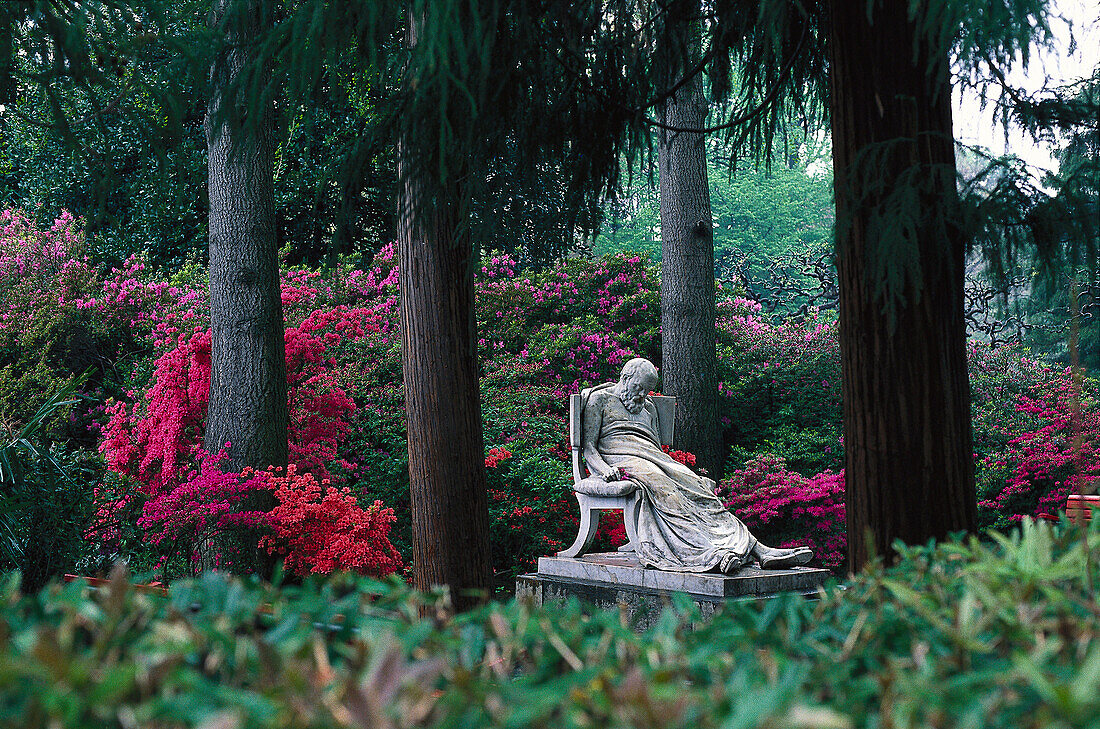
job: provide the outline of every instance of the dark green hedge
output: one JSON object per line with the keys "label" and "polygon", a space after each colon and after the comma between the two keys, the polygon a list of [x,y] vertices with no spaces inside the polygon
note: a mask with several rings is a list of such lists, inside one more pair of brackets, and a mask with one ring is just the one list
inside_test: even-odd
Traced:
{"label": "dark green hedge", "polygon": [[[278,590],[211,575],[198,581],[174,583],[168,598],[138,592],[123,579],[95,593],[80,584],[52,587],[32,598],[19,596],[13,576],[0,590],[0,726],[25,727],[498,727],[939,727],[1100,727],[1100,607],[1085,578],[1085,555],[1079,531],[1029,523],[1012,536],[903,550],[899,567],[867,571],[812,602],[795,597],[730,605],[723,614],[699,626],[689,604],[677,604],[649,633],[635,634],[616,611],[585,617],[577,604],[546,612],[510,601],[451,619],[438,598],[413,595],[402,584],[336,579]],[[1093,572],[1100,566],[1100,528],[1089,534]]]}

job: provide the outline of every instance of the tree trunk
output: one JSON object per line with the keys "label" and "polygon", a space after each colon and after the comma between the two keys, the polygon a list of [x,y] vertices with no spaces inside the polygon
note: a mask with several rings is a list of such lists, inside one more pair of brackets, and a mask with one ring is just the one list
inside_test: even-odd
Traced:
{"label": "tree trunk", "polygon": [[[964,237],[950,219],[956,198],[947,55],[934,53],[908,16],[905,5],[875,3],[870,21],[865,4],[834,1],[831,5],[830,71],[837,233],[849,565],[855,571],[876,554],[889,559],[893,540],[917,543],[976,528],[970,405],[963,311]],[[908,274],[901,283],[884,281],[886,256]]]}
{"label": "tree trunk", "polygon": [[485,600],[491,587],[488,511],[474,316],[473,248],[459,221],[456,190],[426,205],[424,187],[413,177],[412,167],[402,159],[400,166],[398,233],[401,304],[403,374],[406,392],[413,547],[414,584],[420,590],[449,586],[455,607],[461,610]]}
{"label": "tree trunk", "polygon": [[[227,448],[228,457],[222,468],[236,472],[247,466],[258,468],[287,464],[287,380],[284,350],[284,324],[280,293],[273,186],[274,162],[273,108],[266,106],[262,123],[247,136],[239,123],[222,112],[222,93],[247,61],[247,45],[260,34],[263,14],[262,0],[253,0],[227,23],[226,51],[212,65],[212,95],[207,114],[209,209],[209,286],[212,336],[211,351],[211,387],[204,447],[211,454]],[[238,535],[243,552],[237,568],[247,570],[267,566],[255,548],[256,534]],[[216,5],[217,22],[230,6],[230,0],[221,0]],[[264,503],[249,503],[241,508],[264,508]]]}
{"label": "tree trunk", "polygon": [[[724,450],[718,422],[715,283],[713,229],[704,139],[704,134],[661,130],[658,142],[659,180],[662,247],[661,289],[662,365],[662,393],[678,397],[674,446],[696,454],[697,464],[717,480],[722,473]],[[664,103],[663,122],[673,128],[697,129],[705,126],[708,109],[702,90],[702,80],[698,74]],[[695,56],[699,40],[686,19],[670,30],[676,44],[694,44],[688,56],[670,47],[669,54],[679,69],[685,67],[681,59]],[[669,78],[680,78],[679,71]]]}

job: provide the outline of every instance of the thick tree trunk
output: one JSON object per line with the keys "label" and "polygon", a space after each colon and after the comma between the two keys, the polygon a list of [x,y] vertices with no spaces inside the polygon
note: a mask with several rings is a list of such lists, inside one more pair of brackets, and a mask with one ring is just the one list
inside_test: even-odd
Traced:
{"label": "thick tree trunk", "polygon": [[[273,109],[265,108],[263,124],[245,138],[239,125],[223,115],[221,92],[246,63],[247,45],[261,30],[262,0],[254,0],[228,28],[227,51],[212,67],[212,95],[207,116],[209,207],[209,285],[212,335],[211,387],[204,446],[211,454],[227,448],[226,470],[238,471],[247,466],[258,468],[287,464],[287,381],[284,350],[284,326],[280,292],[273,187],[274,163]],[[239,567],[246,570],[264,566],[264,559],[251,563],[245,555]],[[255,543],[255,535],[241,535],[241,544]],[[224,13],[229,3],[221,0],[215,12]],[[260,504],[247,504],[245,509],[264,506]]]}
{"label": "thick tree trunk", "polygon": [[[698,465],[716,479],[720,477],[725,453],[718,423],[715,282],[713,228],[703,134],[661,130],[658,147],[662,257],[661,282],[662,370],[662,393],[678,397],[675,447],[695,453]],[[663,123],[683,130],[704,128],[708,109],[702,90],[702,79],[698,76],[681,87],[664,105]],[[688,22],[681,24],[679,43],[692,43]]]}
{"label": "thick tree trunk", "polygon": [[[956,192],[947,59],[932,53],[908,17],[905,5],[875,3],[870,22],[865,4],[834,1],[831,8],[830,70],[835,186],[838,224],[837,259],[840,293],[840,339],[843,371],[844,439],[850,568],[857,569],[875,554],[889,558],[893,540],[919,544],[955,531],[976,529],[969,390],[963,312],[964,239],[950,218]],[[890,255],[910,274],[895,298],[892,315],[882,292],[883,278],[870,272]],[[916,196],[897,207],[899,190]],[[896,243],[904,225],[913,225],[903,243]]]}
{"label": "thick tree trunk", "polygon": [[406,395],[412,520],[414,583],[421,591],[444,585],[450,588],[455,607],[461,610],[485,600],[491,587],[488,512],[476,345],[476,321],[474,316],[473,249],[469,238],[461,232],[455,195],[445,195],[446,200],[426,205],[422,187],[411,176],[411,167],[402,160],[400,167],[398,238],[403,343],[402,358]]}

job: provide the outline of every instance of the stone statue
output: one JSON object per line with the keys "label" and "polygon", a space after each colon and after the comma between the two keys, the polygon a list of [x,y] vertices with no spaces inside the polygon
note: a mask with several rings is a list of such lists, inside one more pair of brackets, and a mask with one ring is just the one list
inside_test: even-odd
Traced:
{"label": "stone statue", "polygon": [[644,566],[666,570],[699,572],[710,571],[731,572],[754,560],[764,569],[777,569],[806,564],[813,556],[809,548],[778,549],[764,545],[751,534],[745,525],[725,508],[715,494],[715,481],[698,475],[666,454],[659,445],[657,411],[647,395],[657,386],[658,372],[650,361],[638,357],[624,364],[619,381],[594,387],[582,401],[582,450],[589,472],[608,481],[631,480],[643,491],[637,531],[637,557]]}

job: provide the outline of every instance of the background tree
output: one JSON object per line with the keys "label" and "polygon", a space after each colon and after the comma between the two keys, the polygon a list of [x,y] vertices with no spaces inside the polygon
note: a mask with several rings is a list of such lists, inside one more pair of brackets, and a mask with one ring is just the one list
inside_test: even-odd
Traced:
{"label": "background tree", "polygon": [[[211,6],[208,0],[166,5],[164,22],[121,31],[118,63],[83,92],[59,86],[56,98],[68,121],[68,128],[54,123],[54,106],[42,87],[22,80],[20,102],[0,116],[0,203],[33,211],[40,220],[51,220],[64,209],[84,219],[92,255],[111,264],[138,253],[154,266],[176,269],[189,262],[205,263],[208,215],[205,116],[207,109],[212,29],[203,22]],[[316,89],[295,108],[287,108],[276,88],[275,149],[275,197],[278,245],[288,265],[330,263],[337,254],[353,254],[366,261],[386,242],[394,240],[396,178],[392,140],[376,140],[362,132],[373,123],[378,96],[345,69],[337,67],[320,79]]]}
{"label": "background tree", "polygon": [[205,238],[205,172],[201,126],[203,102],[197,102],[209,64],[207,32],[194,18],[202,15],[203,2],[181,2],[165,6],[108,0],[66,6],[29,2],[5,3],[5,10],[19,19],[14,23],[16,52],[12,78],[20,99],[0,113],[0,202],[33,211],[45,220],[65,209],[84,218],[97,257],[119,260],[138,252],[148,252],[153,261],[164,261],[168,249],[176,260],[191,252],[200,231]]}
{"label": "background tree", "polygon": [[[268,98],[246,111],[260,118],[248,125],[242,123],[239,110],[226,106],[225,91],[246,63],[263,30],[272,23],[272,6],[263,0],[236,3],[229,0],[215,0],[213,20],[225,33],[211,69],[211,95],[207,117],[209,218],[209,282],[211,322],[211,378],[204,447],[212,455],[226,450],[225,470],[238,473],[247,466],[259,469],[287,465],[287,381],[284,344],[284,322],[279,281],[274,198],[274,109]],[[257,535],[248,535],[245,539],[254,546]],[[242,508],[256,508],[262,504],[247,504]]]}
{"label": "background tree", "polygon": [[700,130],[706,126],[709,107],[703,92],[703,75],[693,71],[701,54],[701,24],[699,3],[687,0],[671,3],[666,11],[669,17],[661,50],[666,58],[667,88],[680,87],[661,103],[661,126],[657,136],[660,199],[661,241],[662,393],[678,398],[675,447],[695,453],[698,466],[719,480],[725,455],[718,420],[714,240],[704,134]]}
{"label": "background tree", "polygon": [[1077,281],[1080,315],[1080,362],[1091,369],[1100,364],[1100,326],[1095,316],[1100,312],[1097,276],[1100,271],[1100,67],[1088,78],[1030,97],[1017,93],[1009,100],[1014,118],[1034,135],[1035,140],[1052,145],[1057,169],[1045,175],[1040,186],[1009,161],[993,160],[984,175],[997,177],[998,185],[981,201],[994,211],[984,228],[986,246],[992,249],[990,265],[993,282],[1004,291],[1004,303],[1021,309],[1027,344],[1049,353],[1060,362],[1069,362],[1066,314],[1074,308],[1070,305],[1070,281]]}
{"label": "background tree", "polygon": [[[744,160],[732,171],[725,161],[714,160],[708,164],[710,202],[714,224],[715,275],[723,284],[738,285],[745,280],[763,281],[771,268],[799,256],[825,256],[828,264],[832,261],[834,211],[831,168],[831,158],[806,155],[792,168],[784,166],[757,167]],[[616,198],[608,202],[601,228],[590,247],[596,256],[619,250],[641,253],[655,261],[660,261],[659,192],[649,182],[643,170],[635,170],[632,180]],[[827,171],[817,168],[828,163]]]}

